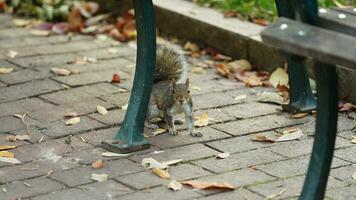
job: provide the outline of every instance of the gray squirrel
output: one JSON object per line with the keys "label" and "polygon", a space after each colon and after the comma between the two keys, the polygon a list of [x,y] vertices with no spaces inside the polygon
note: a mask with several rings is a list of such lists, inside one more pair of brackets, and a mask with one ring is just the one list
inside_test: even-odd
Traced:
{"label": "gray squirrel", "polygon": [[[185,121],[186,121],[188,130],[191,136],[197,137],[201,137],[202,133],[194,131],[193,116],[193,103],[189,88],[189,80],[187,77],[188,66],[184,56],[176,46],[169,44],[158,44],[156,52],[156,62],[154,78],[154,82],[151,94],[146,121],[150,123],[151,119],[159,117],[167,123],[170,135],[177,135],[177,132],[175,128],[175,123],[184,123],[179,120],[174,120],[175,115],[182,113],[185,113]],[[154,124],[150,124],[152,128],[158,128]]]}

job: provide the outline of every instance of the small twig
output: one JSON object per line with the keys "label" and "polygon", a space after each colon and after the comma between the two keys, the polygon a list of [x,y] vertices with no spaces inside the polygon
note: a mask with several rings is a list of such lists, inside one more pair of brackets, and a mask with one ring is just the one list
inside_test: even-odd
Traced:
{"label": "small twig", "polygon": [[15,117],[20,118],[23,123],[24,124],[25,124],[28,136],[29,135],[30,135],[29,125],[26,123],[25,118],[27,114],[28,116],[28,112],[25,112],[25,113],[21,115],[19,114],[14,114]]}

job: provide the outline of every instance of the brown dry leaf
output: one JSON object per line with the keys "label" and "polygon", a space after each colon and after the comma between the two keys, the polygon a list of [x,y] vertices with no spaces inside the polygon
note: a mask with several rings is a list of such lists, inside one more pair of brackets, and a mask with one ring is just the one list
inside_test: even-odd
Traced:
{"label": "brown dry leaf", "polygon": [[270,22],[264,19],[253,19],[252,21],[256,24],[263,26],[267,26],[269,23]]}
{"label": "brown dry leaf", "polygon": [[228,68],[230,72],[235,73],[241,72],[248,71],[252,70],[252,66],[249,61],[248,61],[244,59],[240,59],[242,60],[238,60],[227,63],[227,68]]}
{"label": "brown dry leaf", "polygon": [[105,107],[98,105],[97,106],[97,110],[100,114],[105,115],[108,113],[107,109]]}
{"label": "brown dry leaf", "polygon": [[11,50],[9,50],[6,54],[7,57],[10,58],[15,58],[18,54],[18,52]]}
{"label": "brown dry leaf", "polygon": [[170,179],[170,174],[166,171],[159,168],[153,168],[152,171],[153,173],[162,178],[166,179]]}
{"label": "brown dry leaf", "polygon": [[230,72],[225,63],[218,63],[220,64],[216,64],[215,66],[218,73],[219,74],[224,77],[227,78],[229,78]]}
{"label": "brown dry leaf", "polygon": [[215,189],[230,190],[234,190],[235,188],[231,185],[228,183],[209,182],[207,182],[194,180],[190,180],[192,181],[187,181],[181,182],[181,184],[186,185],[188,185],[194,188],[199,189]]}
{"label": "brown dry leaf", "polygon": [[45,37],[50,35],[51,32],[48,30],[42,30],[34,29],[30,31],[31,35],[37,36],[41,36]]}
{"label": "brown dry leaf", "polygon": [[17,141],[16,136],[8,136],[7,139],[7,141],[12,142],[16,142]]}
{"label": "brown dry leaf", "polygon": [[356,136],[352,136],[352,138],[350,142],[354,144],[356,144]]}
{"label": "brown dry leaf", "polygon": [[227,158],[231,155],[230,154],[229,152],[225,152],[223,153],[219,153],[216,157],[216,158],[223,159]]}
{"label": "brown dry leaf", "polygon": [[227,18],[237,17],[237,12],[235,11],[228,11],[224,13],[224,17]]}
{"label": "brown dry leaf", "polygon": [[178,191],[181,190],[182,186],[182,184],[175,180],[171,181],[167,186],[168,188],[174,191]]}
{"label": "brown dry leaf", "polygon": [[15,157],[14,153],[7,151],[0,151],[0,157],[9,158],[14,158]]}
{"label": "brown dry leaf", "polygon": [[292,114],[290,117],[290,118],[295,119],[303,118],[309,115],[307,114],[309,113],[295,113],[297,114]]}
{"label": "brown dry leaf", "polygon": [[66,121],[65,122],[66,125],[75,125],[79,123],[80,123],[80,118],[79,117],[76,117],[72,118]]}
{"label": "brown dry leaf", "polygon": [[219,54],[216,54],[213,58],[214,60],[219,61],[230,61],[233,59],[231,57],[223,55],[224,54],[217,53]]}
{"label": "brown dry leaf", "polygon": [[77,117],[78,115],[78,113],[76,112],[69,112],[65,114],[64,117],[73,118],[73,117]]}
{"label": "brown dry leaf", "polygon": [[197,120],[194,122],[194,126],[200,127],[207,126],[209,123],[209,119],[210,119],[208,115],[208,113],[205,113],[203,114],[194,118]]}
{"label": "brown dry leaf", "polygon": [[0,150],[7,150],[14,149],[18,146],[14,145],[1,145],[0,148]]}
{"label": "brown dry leaf", "polygon": [[267,136],[261,135],[256,135],[254,139],[253,140],[253,141],[266,142],[274,143],[275,141],[275,140]]}
{"label": "brown dry leaf", "polygon": [[69,30],[72,31],[81,31],[84,27],[84,22],[79,8],[78,7],[74,7],[69,14],[67,18],[67,19],[69,26]]}
{"label": "brown dry leaf", "polygon": [[288,130],[288,129],[284,131],[283,130],[283,135],[276,140],[276,142],[280,142],[294,140],[298,139],[304,135],[302,131],[302,130],[298,129],[300,128],[296,128],[293,130]]}
{"label": "brown dry leaf", "polygon": [[14,158],[10,158],[0,157],[0,162],[3,162],[13,164],[20,164],[21,163],[18,159]]}
{"label": "brown dry leaf", "polygon": [[113,76],[111,82],[112,83],[121,83],[121,76],[120,78],[119,74],[113,74]]}
{"label": "brown dry leaf", "polygon": [[5,68],[1,67],[0,70],[0,74],[6,74],[10,73],[15,69],[13,68]]}
{"label": "brown dry leaf", "polygon": [[289,78],[287,73],[284,69],[280,68],[277,68],[271,75],[269,79],[269,81],[273,87],[277,88],[279,86],[288,85],[289,81]]}
{"label": "brown dry leaf", "polygon": [[245,82],[245,85],[248,87],[252,87],[263,86],[263,82],[262,81],[259,77],[255,76],[249,76]]}
{"label": "brown dry leaf", "polygon": [[350,103],[341,103],[341,105],[339,105],[339,111],[342,112],[353,111],[351,110],[356,109],[356,105],[354,105]]}
{"label": "brown dry leaf", "polygon": [[100,169],[104,167],[104,164],[102,160],[98,160],[96,161],[93,163],[92,163],[91,167],[92,165],[92,168],[96,169]]}
{"label": "brown dry leaf", "polygon": [[92,173],[91,178],[91,179],[96,181],[99,182],[104,182],[108,180],[108,175],[106,174],[98,174]]}
{"label": "brown dry leaf", "polygon": [[70,75],[71,73],[71,71],[63,68],[51,68],[51,72],[57,75],[66,76]]}

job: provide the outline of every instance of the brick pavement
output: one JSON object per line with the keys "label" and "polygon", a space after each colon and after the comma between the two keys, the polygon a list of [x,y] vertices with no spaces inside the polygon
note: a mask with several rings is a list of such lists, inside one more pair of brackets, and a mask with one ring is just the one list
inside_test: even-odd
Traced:
{"label": "brick pavement", "polygon": [[[190,73],[196,116],[205,113],[215,119],[209,126],[198,129],[205,135],[201,138],[191,138],[183,126],[178,126],[180,135],[176,137],[164,134],[148,138],[152,145],[150,149],[134,153],[126,158],[104,158],[100,155],[106,151],[99,146],[102,140],[114,137],[123,119],[125,111],[120,108],[127,103],[132,84],[135,50],[133,45],[113,43],[112,41],[100,42],[89,36],[76,35],[69,41],[67,36],[34,37],[30,35],[28,30],[14,27],[9,23],[10,15],[0,15],[0,67],[14,67],[14,73],[0,75],[0,145],[11,144],[5,140],[8,136],[26,134],[26,127],[13,114],[28,112],[27,120],[31,137],[30,141],[18,141],[12,144],[19,146],[11,151],[22,163],[18,165],[0,164],[0,199],[12,200],[16,198],[37,200],[50,199],[67,200],[98,199],[264,199],[269,196],[284,191],[277,199],[295,199],[300,192],[305,175],[313,140],[315,118],[311,116],[300,119],[291,119],[288,114],[279,112],[279,106],[256,102],[256,91],[272,90],[269,88],[245,88],[241,83],[220,78],[212,69],[208,69],[205,74]],[[356,180],[351,179],[352,173],[356,171],[356,146],[349,142],[354,134],[351,130],[355,125],[355,112],[347,116],[340,114],[340,120],[335,155],[328,184],[327,199],[355,199]],[[226,181],[239,188],[230,192],[196,190],[186,187],[176,193],[165,188],[168,180],[159,178],[140,165],[142,159],[150,157],[163,161],[183,158],[183,162],[170,167],[169,171],[173,179],[178,180]],[[280,143],[264,143],[251,141],[256,135],[263,134],[275,137],[278,130],[297,125],[306,135],[299,140]],[[72,111],[77,112],[82,120],[78,125],[64,126],[64,115]],[[64,77],[55,75],[50,72],[51,67],[63,67],[79,71],[79,73]],[[76,59],[85,56],[98,58],[98,62],[82,65],[70,63]],[[91,173],[106,173],[110,176],[108,181],[101,183],[90,179]],[[113,72],[122,75],[123,84],[109,84]],[[90,167],[91,163],[99,159],[105,160],[104,169],[95,170]],[[96,112],[96,105],[102,105],[110,111],[106,116]],[[3,55],[9,50],[19,51],[18,57],[11,59]],[[219,152],[230,152],[231,156],[225,159],[215,159]],[[248,96],[246,102],[238,102],[233,99],[242,93]],[[117,48],[117,52],[112,54],[107,51],[112,47]],[[201,61],[189,58],[190,65]],[[72,134],[70,146],[64,142]],[[164,151],[156,155],[157,150]]]}

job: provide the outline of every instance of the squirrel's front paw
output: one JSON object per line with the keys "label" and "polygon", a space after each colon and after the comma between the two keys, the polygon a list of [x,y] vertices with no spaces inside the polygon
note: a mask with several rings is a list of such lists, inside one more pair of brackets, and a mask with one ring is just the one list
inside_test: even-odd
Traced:
{"label": "squirrel's front paw", "polygon": [[170,133],[173,137],[174,136],[178,135],[178,132],[174,130],[175,131],[170,131]]}
{"label": "squirrel's front paw", "polygon": [[204,135],[200,132],[190,132],[190,135],[193,137],[201,137]]}

